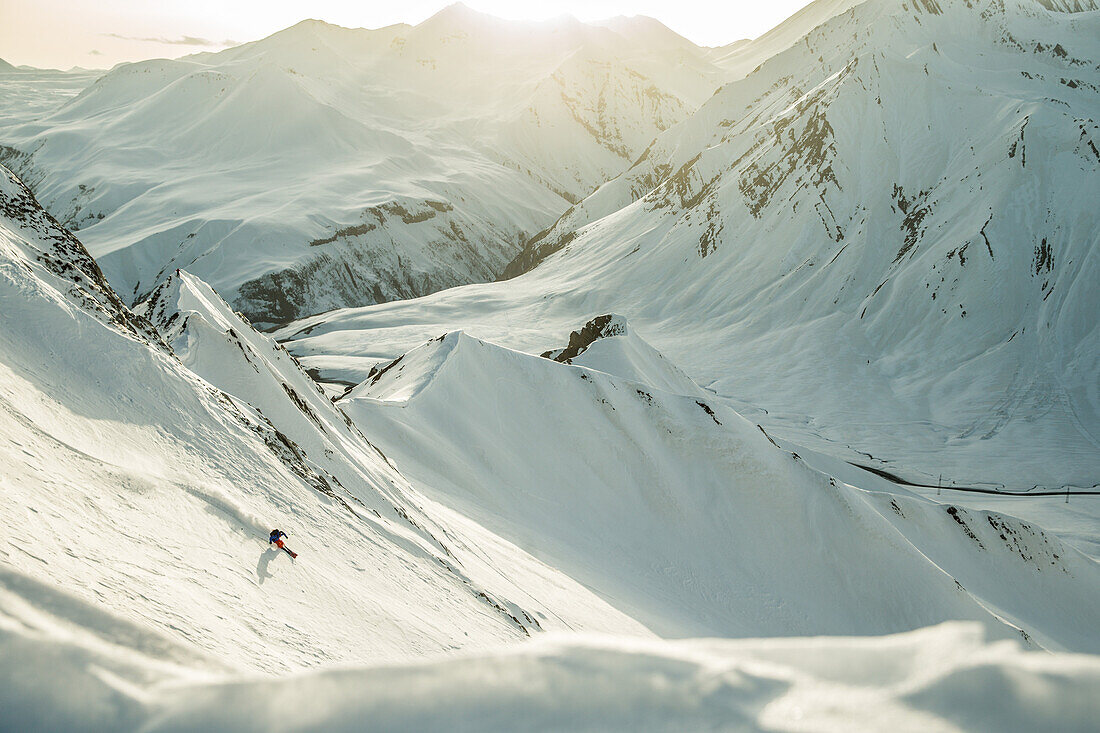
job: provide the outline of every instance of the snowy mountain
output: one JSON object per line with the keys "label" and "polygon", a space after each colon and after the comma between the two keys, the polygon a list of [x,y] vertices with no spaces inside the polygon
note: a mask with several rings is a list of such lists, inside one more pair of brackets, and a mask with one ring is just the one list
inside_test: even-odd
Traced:
{"label": "snowy mountain", "polygon": [[349,29],[309,20],[264,39],[217,53],[120,65],[88,86],[77,98],[41,114],[0,127],[3,158],[27,180],[47,208],[80,234],[115,286],[130,300],[142,299],[167,274],[181,267],[205,279],[254,322],[278,323],[331,309],[413,297],[460,284],[494,279],[533,233],[553,222],[563,210],[630,165],[659,132],[684,119],[729,76],[704,51],[654,21],[588,26],[570,18],[534,24],[502,21],[454,4],[415,27],[399,25],[374,30]]}
{"label": "snowy mountain", "polygon": [[612,314],[607,314],[593,319],[576,331],[571,332],[566,347],[545,352],[541,356],[563,363],[579,365],[654,387],[662,391],[683,395],[704,397],[708,394],[675,365],[651,346],[631,328],[623,317]]}
{"label": "snowy mountain", "polygon": [[[144,629],[134,640],[148,637],[206,671],[267,670],[273,657],[289,670],[337,661],[407,659],[448,649],[505,642],[544,630],[581,629],[647,635],[644,628],[571,580],[468,520],[423,498],[314,386],[289,355],[232,314],[205,285],[185,273],[163,285],[144,309],[151,321],[129,311],[112,292],[80,243],[43,212],[19,181],[5,171],[0,189],[2,253],[0,355],[0,440],[5,524],[0,611],[7,639],[60,624],[94,636],[112,633],[108,615]],[[311,559],[308,571],[263,544],[274,525],[290,532],[290,546]]]}
{"label": "snowy mountain", "polygon": [[[620,312],[692,376],[777,433],[826,453],[888,470],[918,483],[936,483],[940,474],[955,482],[1014,488],[1095,484],[1100,471],[1100,343],[1095,205],[1100,157],[1100,14],[1026,0],[933,3],[869,0],[846,7],[817,2],[757,42],[783,48],[741,80],[726,85],[687,120],[661,134],[630,169],[604,185],[527,244],[505,275],[529,274],[507,283],[462,288],[406,303],[310,318],[279,333],[302,358],[330,364],[369,345],[372,355],[391,358],[440,330],[466,329],[473,335],[538,354],[596,312]],[[818,16],[823,19],[797,41],[787,42]]]}
{"label": "snowy mountain", "polygon": [[[127,731],[295,730],[554,731],[814,730],[1093,731],[1100,711],[1100,498],[1093,487],[1100,475],[1100,344],[1096,206],[1100,154],[1100,11],[1092,0],[818,0],[763,37],[703,50],[648,17],[515,23],[452,5],[419,25],[349,30],[313,20],[220,53],[121,65],[109,72],[0,71],[0,161],[0,201],[0,730]],[[280,527],[296,557],[263,541]]]}

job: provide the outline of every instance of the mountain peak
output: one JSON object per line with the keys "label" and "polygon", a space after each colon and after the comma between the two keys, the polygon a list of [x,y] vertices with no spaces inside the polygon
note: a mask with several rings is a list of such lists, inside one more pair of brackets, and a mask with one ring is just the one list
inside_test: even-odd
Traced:
{"label": "mountain peak", "polygon": [[310,32],[323,32],[334,29],[343,29],[343,27],[317,18],[307,18],[285,29],[283,33]]}
{"label": "mountain peak", "polygon": [[480,23],[499,20],[496,17],[473,9],[461,2],[455,2],[443,8],[423,22],[422,25],[440,23],[460,25],[466,25],[470,23]]}
{"label": "mountain peak", "polygon": [[650,16],[637,14],[635,15],[619,15],[595,22],[594,24],[615,29],[625,29],[632,28],[639,29],[643,28],[656,29],[663,29],[671,33],[672,31],[663,23],[657,19]]}
{"label": "mountain peak", "polygon": [[677,46],[696,47],[691,41],[677,33],[660,21],[652,17],[643,15],[621,15],[595,22],[593,25],[605,28],[631,40],[643,43],[651,48],[655,46]]}
{"label": "mountain peak", "polygon": [[457,2],[447,6],[421,23],[418,27],[440,27],[455,30],[483,29],[488,28],[510,30],[518,28],[535,28],[545,31],[575,30],[586,25],[570,14],[565,13],[540,21],[525,21],[508,19],[473,9],[461,2]]}

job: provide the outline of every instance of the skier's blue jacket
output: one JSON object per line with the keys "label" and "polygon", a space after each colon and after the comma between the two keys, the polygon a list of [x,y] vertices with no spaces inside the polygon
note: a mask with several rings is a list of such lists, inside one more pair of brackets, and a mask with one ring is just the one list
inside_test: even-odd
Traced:
{"label": "skier's blue jacket", "polygon": [[269,538],[269,543],[274,543],[282,537],[287,537],[288,535],[280,530],[273,530]]}

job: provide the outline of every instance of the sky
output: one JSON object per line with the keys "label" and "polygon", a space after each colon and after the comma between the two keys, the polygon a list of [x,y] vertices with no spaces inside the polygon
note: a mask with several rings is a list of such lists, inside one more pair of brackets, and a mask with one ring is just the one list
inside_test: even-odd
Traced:
{"label": "sky", "polygon": [[[449,4],[449,0],[310,0],[26,0],[0,0],[0,57],[11,64],[53,68],[107,68],[119,62],[161,57],[172,58],[200,51],[210,51],[261,38],[310,17],[345,26],[374,28],[400,22],[416,24]],[[464,4],[480,11],[511,19],[541,20],[567,14],[586,22],[618,15],[649,15],[698,44],[714,46],[761,35],[806,4],[806,0],[468,0]]]}

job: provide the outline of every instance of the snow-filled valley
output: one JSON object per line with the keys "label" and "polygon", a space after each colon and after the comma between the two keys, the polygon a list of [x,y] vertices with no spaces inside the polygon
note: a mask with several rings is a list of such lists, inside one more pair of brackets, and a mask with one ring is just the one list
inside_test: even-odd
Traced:
{"label": "snow-filled valley", "polygon": [[[1100,719],[1100,248],[1095,203],[1100,195],[1100,9],[1082,0],[818,0],[761,38],[702,49],[649,18],[521,23],[452,5],[418,25],[354,30],[312,20],[225,51],[69,73],[0,65],[0,646],[0,731],[386,730],[449,731],[1090,731]],[[295,558],[266,541],[278,527]]]}

